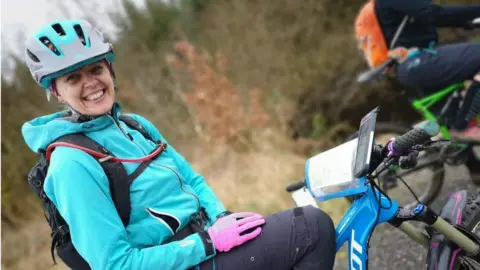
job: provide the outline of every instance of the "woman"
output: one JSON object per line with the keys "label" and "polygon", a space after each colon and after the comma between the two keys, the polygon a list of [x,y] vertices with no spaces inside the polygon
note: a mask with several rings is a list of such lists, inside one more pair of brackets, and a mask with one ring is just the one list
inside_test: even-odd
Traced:
{"label": "woman", "polygon": [[[331,219],[322,211],[312,207],[290,209],[267,217],[254,213],[229,213],[204,180],[172,146],[168,146],[130,185],[131,213],[127,227],[123,225],[110,195],[109,182],[97,161],[88,154],[78,149],[58,146],[51,156],[49,169],[44,188],[48,197],[55,205],[69,226],[73,244],[78,252],[93,269],[293,269],[332,269],[335,255],[335,231]],[[111,45],[104,41],[101,32],[86,21],[58,21],[47,25],[27,40],[25,55],[26,62],[35,80],[61,103],[68,107],[67,111],[39,117],[24,124],[22,130],[26,143],[36,153],[64,134],[81,132],[102,145],[117,157],[128,158],[144,157],[155,148],[155,144],[119,120],[120,106],[115,101],[115,83],[112,65],[114,56]],[[185,238],[177,236],[183,229],[188,227],[193,217],[198,215],[202,208],[205,212],[207,224],[196,232],[189,233]],[[166,141],[150,121],[138,115],[129,115],[141,124],[155,140]],[[132,173],[139,163],[123,163],[128,173]]]}

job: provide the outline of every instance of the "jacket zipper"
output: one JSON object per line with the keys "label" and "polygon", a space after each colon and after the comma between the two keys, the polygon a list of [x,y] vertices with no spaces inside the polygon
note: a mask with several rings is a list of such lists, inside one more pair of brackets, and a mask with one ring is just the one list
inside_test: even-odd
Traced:
{"label": "jacket zipper", "polygon": [[154,162],[151,163],[159,167],[162,167],[171,171],[175,174],[179,182],[180,186],[180,187],[182,190],[184,192],[190,195],[196,199],[198,205],[197,210],[197,212],[200,211],[200,201],[198,197],[194,194],[191,193],[187,191],[183,188],[183,182],[182,182],[180,177],[178,173],[173,169],[167,166],[158,164]]}
{"label": "jacket zipper", "polygon": [[[158,164],[154,161],[152,161],[152,164],[156,165],[156,166],[165,168],[173,172],[177,178],[179,182],[181,190],[185,193],[190,195],[196,199],[198,205],[197,210],[197,212],[200,211],[200,201],[198,197],[194,194],[191,193],[187,191],[183,188],[183,183],[180,176],[179,175],[175,170],[167,166]],[[141,151],[144,155],[147,155],[141,147],[129,136],[127,134],[121,127],[119,123],[112,117],[110,116],[114,122],[116,127],[119,129],[124,136],[132,141]]]}
{"label": "jacket zipper", "polygon": [[133,138],[121,128],[120,124],[114,117],[110,116],[109,117],[111,118],[115,125],[120,131],[123,135],[131,141],[133,141]]}

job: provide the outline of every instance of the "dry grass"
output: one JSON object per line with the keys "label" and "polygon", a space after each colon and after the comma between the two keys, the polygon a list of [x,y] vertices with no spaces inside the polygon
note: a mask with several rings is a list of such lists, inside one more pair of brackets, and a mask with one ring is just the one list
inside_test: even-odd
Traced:
{"label": "dry grass", "polygon": [[[172,68],[175,77],[182,81],[187,82],[185,87],[190,90],[182,95],[192,113],[195,124],[195,129],[202,139],[208,142],[244,148],[248,145],[249,138],[257,127],[264,127],[268,118],[262,101],[263,91],[257,88],[247,89],[243,91],[234,85],[227,76],[228,66],[228,60],[222,53],[217,53],[214,57],[205,51],[200,51],[187,41],[179,41],[174,44],[175,52],[179,55],[171,54],[167,56],[167,61]],[[247,98],[247,102],[242,102],[242,96]]]}
{"label": "dry grass", "polygon": [[[303,179],[306,157],[294,154],[295,142],[271,130],[257,134],[256,138],[264,142],[263,147],[253,152],[239,153],[224,147],[218,147],[211,151],[208,159],[200,159],[206,149],[197,151],[198,159],[193,155],[195,169],[203,174],[206,180],[229,210],[235,211],[254,210],[266,215],[294,206],[294,202],[285,190],[287,184]],[[347,205],[345,199],[340,199],[318,204],[337,222],[346,210]]]}
{"label": "dry grass", "polygon": [[44,217],[40,213],[37,219],[34,219],[26,224],[17,231],[3,234],[2,237],[2,260],[1,269],[8,270],[52,269],[53,270],[64,270],[68,269],[56,255],[57,265],[54,267],[50,252],[51,239],[50,238],[50,229]]}

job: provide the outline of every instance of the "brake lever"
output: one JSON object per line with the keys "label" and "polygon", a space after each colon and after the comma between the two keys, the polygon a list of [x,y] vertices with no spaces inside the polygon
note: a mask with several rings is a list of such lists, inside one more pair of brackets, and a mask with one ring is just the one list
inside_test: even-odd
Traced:
{"label": "brake lever", "polygon": [[417,158],[419,153],[420,152],[415,150],[413,151],[412,151],[406,155],[402,156],[399,157],[398,164],[402,169],[409,169],[413,168],[417,165],[418,161]]}
{"label": "brake lever", "polygon": [[[385,146],[377,145],[377,153],[381,153],[380,156],[383,157],[390,157],[390,163],[386,165],[386,162],[379,162],[378,166],[380,163],[385,166],[396,165],[403,169],[409,169],[413,168],[417,165],[418,161],[417,159],[419,152],[432,148],[438,148],[442,149],[445,146],[451,144],[451,141],[446,139],[438,139],[440,140],[433,141],[431,140],[422,144],[416,145],[411,148],[407,154],[396,156],[390,156],[390,152],[388,149],[388,142]],[[378,169],[377,167],[372,171],[376,171]]]}
{"label": "brake lever", "polygon": [[431,148],[440,148],[440,149],[451,144],[451,141],[446,139],[441,139],[434,141],[430,141],[421,146],[417,149],[414,150],[417,150],[422,151]]}

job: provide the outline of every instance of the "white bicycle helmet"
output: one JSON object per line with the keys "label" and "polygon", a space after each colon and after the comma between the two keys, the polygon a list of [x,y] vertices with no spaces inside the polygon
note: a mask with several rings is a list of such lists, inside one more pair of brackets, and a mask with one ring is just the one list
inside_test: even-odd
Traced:
{"label": "white bicycle helmet", "polygon": [[104,41],[103,35],[98,29],[93,27],[90,23],[84,20],[64,20],[60,21],[55,21],[45,26],[28,38],[26,42],[25,53],[25,61],[33,77],[38,84],[46,89],[50,88],[52,79],[70,72],[80,67],[84,66],[102,59],[106,59],[109,63],[113,62],[115,57],[113,51],[112,45]]}

